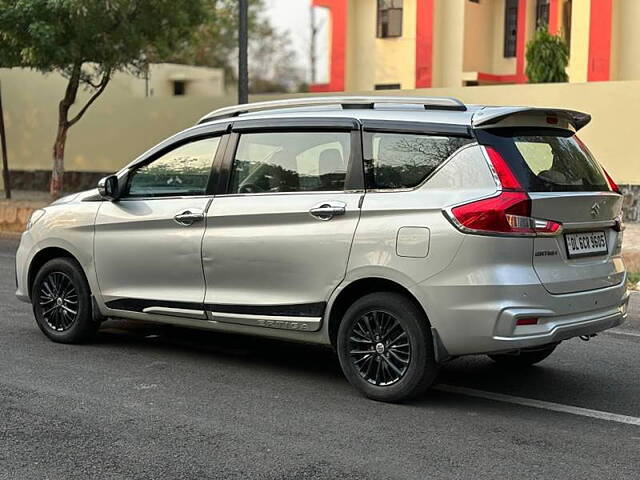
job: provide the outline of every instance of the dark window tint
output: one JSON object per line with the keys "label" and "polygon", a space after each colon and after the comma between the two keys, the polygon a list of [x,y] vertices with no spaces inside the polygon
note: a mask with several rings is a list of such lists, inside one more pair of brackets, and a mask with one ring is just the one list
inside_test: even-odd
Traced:
{"label": "dark window tint", "polygon": [[540,28],[547,29],[549,25],[549,8],[550,10],[549,0],[536,0],[536,28]]}
{"label": "dark window tint", "polygon": [[563,6],[562,25],[562,32],[566,41],[567,45],[571,46],[571,31],[572,9],[572,0],[564,0]]}
{"label": "dark window tint", "polygon": [[518,0],[506,0],[505,5],[504,46],[504,57],[510,58],[516,56],[517,25],[518,9]]}
{"label": "dark window tint", "polygon": [[213,161],[220,139],[218,137],[203,139],[185,144],[161,156],[150,163],[135,170],[129,178],[128,191],[128,196],[135,197],[184,196],[205,194],[211,171]]}
{"label": "dark window tint", "polygon": [[402,26],[403,0],[378,0],[377,9],[377,37],[381,38],[394,37],[398,37],[402,35]]}
{"label": "dark window tint", "polygon": [[412,188],[421,183],[424,179],[457,150],[472,140],[466,138],[393,133],[367,133],[365,139],[366,145],[365,172],[369,188],[378,189]]}
{"label": "dark window tint", "polygon": [[347,173],[350,151],[350,132],[274,132],[241,135],[235,157],[229,193],[263,193],[321,191],[338,191],[343,190]]}
{"label": "dark window tint", "polygon": [[496,132],[486,132],[477,134],[481,143],[490,142],[508,162],[522,184],[529,191],[605,191],[609,190],[607,181],[600,166],[583,143],[568,131],[565,136],[548,130],[537,132],[531,128],[524,131],[517,129],[500,129]]}
{"label": "dark window tint", "polygon": [[173,95],[176,96],[182,96],[186,94],[186,83],[183,81],[174,81],[173,84]]}
{"label": "dark window tint", "polygon": [[376,84],[374,87],[375,90],[392,90],[399,89],[401,88],[401,84],[397,83],[395,84]]}

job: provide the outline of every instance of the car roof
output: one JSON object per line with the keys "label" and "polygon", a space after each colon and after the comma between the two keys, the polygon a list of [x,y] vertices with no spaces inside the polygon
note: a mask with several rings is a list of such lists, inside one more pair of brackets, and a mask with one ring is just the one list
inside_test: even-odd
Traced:
{"label": "car roof", "polygon": [[478,108],[471,108],[457,99],[448,97],[427,97],[381,96],[346,96],[300,97],[273,101],[261,102],[226,107],[213,111],[201,118],[198,124],[210,124],[248,119],[316,118],[334,118],[338,117],[362,120],[380,120],[449,123],[459,125],[470,125],[473,113]]}
{"label": "car roof", "polygon": [[360,120],[368,120],[398,122],[423,122],[479,128],[493,128],[503,126],[548,126],[578,130],[588,124],[591,119],[589,114],[565,109],[511,106],[466,105],[458,99],[447,97],[374,96],[346,96],[302,97],[229,106],[212,111],[200,119],[197,125],[205,124],[212,125],[219,123],[227,124],[232,121],[304,118],[346,118]]}
{"label": "car roof", "polygon": [[430,122],[457,125],[463,125],[470,126],[472,117],[477,108],[470,108],[465,111],[437,110],[428,110],[416,107],[398,105],[400,106],[387,106],[373,109],[367,108],[353,108],[345,109],[338,107],[305,107],[278,109],[245,113],[236,116],[200,122],[212,125],[219,123],[228,123],[232,121],[297,118],[345,118],[361,120],[380,120],[414,122]]}

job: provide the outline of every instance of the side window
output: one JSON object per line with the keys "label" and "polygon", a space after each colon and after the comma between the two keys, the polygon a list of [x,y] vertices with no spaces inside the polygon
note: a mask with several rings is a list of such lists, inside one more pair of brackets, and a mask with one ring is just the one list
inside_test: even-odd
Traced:
{"label": "side window", "polygon": [[403,0],[377,0],[377,38],[385,38],[398,37],[402,36],[402,26],[403,4]]}
{"label": "side window", "polygon": [[467,138],[393,133],[367,133],[365,137],[366,152],[365,165],[365,174],[368,188],[381,189],[412,188],[421,183],[424,179],[457,150],[473,140]]}
{"label": "side window", "polygon": [[505,11],[503,47],[503,56],[506,58],[511,58],[516,56],[517,30],[518,4],[518,0],[505,0]]}
{"label": "side window", "polygon": [[182,145],[154,160],[150,163],[135,170],[129,177],[128,192],[128,197],[151,197],[205,195],[211,171],[214,157],[220,141],[219,137],[198,140]]}
{"label": "side window", "polygon": [[350,153],[350,132],[272,132],[270,133],[252,133],[241,135],[235,156],[231,177],[229,193],[265,193],[319,191],[339,191],[344,189]]}

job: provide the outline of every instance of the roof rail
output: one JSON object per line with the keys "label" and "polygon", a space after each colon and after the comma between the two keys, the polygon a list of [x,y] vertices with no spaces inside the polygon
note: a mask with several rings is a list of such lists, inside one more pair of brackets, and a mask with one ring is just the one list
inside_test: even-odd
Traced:
{"label": "roof rail", "polygon": [[263,110],[313,106],[339,105],[344,109],[365,108],[374,109],[376,104],[421,105],[426,109],[466,111],[466,106],[460,100],[449,97],[419,97],[397,96],[324,96],[322,97],[304,97],[272,101],[259,102],[237,105],[221,108],[211,112],[200,119],[198,124],[218,119],[238,116],[246,113]]}

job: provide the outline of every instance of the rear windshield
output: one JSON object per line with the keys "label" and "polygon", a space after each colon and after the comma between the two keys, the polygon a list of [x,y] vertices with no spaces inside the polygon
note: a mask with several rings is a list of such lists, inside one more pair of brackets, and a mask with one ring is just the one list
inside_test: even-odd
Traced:
{"label": "rear windshield", "polygon": [[496,129],[491,131],[478,131],[477,135],[481,144],[492,146],[498,150],[507,161],[523,186],[529,191],[536,192],[569,191],[609,191],[608,183],[601,168],[584,144],[570,132],[546,129]]}

